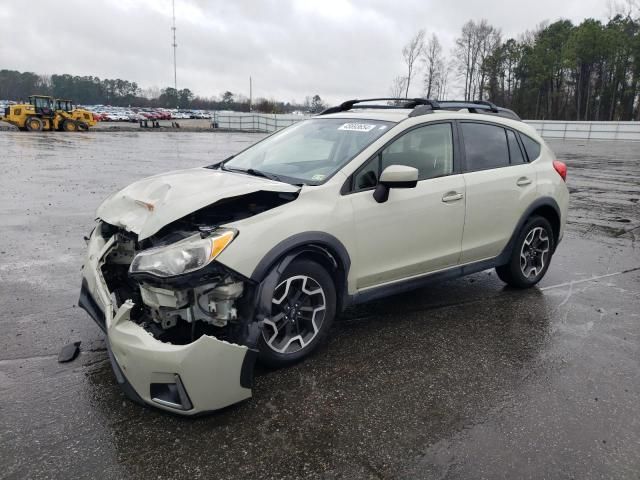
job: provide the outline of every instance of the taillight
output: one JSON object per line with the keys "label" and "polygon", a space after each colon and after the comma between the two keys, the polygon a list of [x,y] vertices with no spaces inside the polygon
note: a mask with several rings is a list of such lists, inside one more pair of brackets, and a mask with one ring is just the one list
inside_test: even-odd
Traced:
{"label": "taillight", "polygon": [[567,171],[567,167],[566,164],[560,161],[556,160],[553,161],[553,166],[554,168],[564,181],[566,182]]}

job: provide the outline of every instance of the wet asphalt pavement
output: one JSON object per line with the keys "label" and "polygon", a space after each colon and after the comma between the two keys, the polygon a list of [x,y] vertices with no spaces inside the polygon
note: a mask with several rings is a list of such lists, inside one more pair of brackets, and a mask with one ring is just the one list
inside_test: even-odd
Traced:
{"label": "wet asphalt pavement", "polygon": [[[201,165],[232,154],[261,136],[248,134],[143,132],[139,133],[35,134],[0,132],[0,435],[0,478],[152,478],[156,479],[227,478],[437,478],[458,479],[481,478],[640,478],[640,165],[640,144],[617,142],[550,142],[560,159],[567,161],[572,198],[568,230],[540,287],[520,292],[505,288],[492,271],[482,273],[351,309],[335,324],[329,342],[309,360],[289,369],[257,372],[253,399],[210,416],[196,419],[181,418],[133,404],[123,396],[112,373],[101,332],[77,305],[85,235],[91,230],[94,210],[105,196],[136,179],[169,170]],[[68,364],[57,364],[59,348],[77,339],[82,341],[80,358]]]}

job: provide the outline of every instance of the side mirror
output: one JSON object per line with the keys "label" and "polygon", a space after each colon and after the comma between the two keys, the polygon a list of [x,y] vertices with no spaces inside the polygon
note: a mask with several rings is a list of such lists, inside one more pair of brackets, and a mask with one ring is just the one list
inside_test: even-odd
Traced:
{"label": "side mirror", "polygon": [[387,202],[389,195],[389,190],[392,188],[416,188],[419,173],[417,169],[412,167],[399,165],[391,165],[384,169],[380,176],[380,178],[373,195],[374,199],[379,203]]}

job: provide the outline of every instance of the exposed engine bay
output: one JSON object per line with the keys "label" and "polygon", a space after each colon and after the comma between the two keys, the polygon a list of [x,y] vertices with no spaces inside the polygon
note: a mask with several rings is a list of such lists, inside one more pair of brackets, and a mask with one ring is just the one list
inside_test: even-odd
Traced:
{"label": "exposed engine bay", "polygon": [[[230,322],[238,319],[238,308],[235,303],[245,291],[244,282],[224,272],[210,272],[200,285],[189,282],[179,282],[174,286],[165,281],[161,281],[151,278],[134,279],[129,273],[129,267],[139,249],[133,235],[126,232],[118,231],[114,246],[105,259],[102,272],[114,303],[118,308],[127,300],[132,300],[135,305],[132,315],[132,319],[159,340],[175,344],[185,344],[194,341],[202,335],[207,334],[227,340],[229,336],[226,328]],[[174,232],[174,234],[186,237],[194,232]]]}
{"label": "exposed engine bay", "polygon": [[133,302],[132,320],[141,326],[157,339],[169,343],[179,345],[191,343],[206,334],[219,339],[241,344],[246,343],[248,319],[252,319],[255,306],[255,285],[248,279],[215,262],[195,272],[171,278],[160,278],[147,274],[132,274],[129,270],[136,255],[142,251],[158,247],[167,246],[196,235],[206,238],[221,224],[255,215],[295,199],[297,194],[259,191],[250,194],[221,200],[215,204],[197,211],[166,226],[152,236],[139,242],[136,234],[106,223],[102,223],[102,233],[105,238],[116,237],[113,246],[105,257],[102,272],[114,303],[118,307],[128,300]]}

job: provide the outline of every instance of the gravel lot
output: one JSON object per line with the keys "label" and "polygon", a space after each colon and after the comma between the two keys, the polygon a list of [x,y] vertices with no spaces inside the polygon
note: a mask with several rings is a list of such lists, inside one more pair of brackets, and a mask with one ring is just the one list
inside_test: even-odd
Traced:
{"label": "gravel lot", "polygon": [[[0,398],[0,478],[73,478],[243,478],[436,478],[459,479],[482,478],[640,478],[640,245],[640,143],[553,141],[557,156],[568,163],[572,199],[568,230],[540,287],[523,292],[506,289],[491,270],[349,310],[335,325],[329,342],[315,356],[290,369],[257,372],[253,399],[207,417],[189,420],[138,406],[125,399],[112,374],[101,332],[76,304],[80,283],[79,271],[95,208],[108,194],[139,178],[164,171],[202,165],[225,157],[262,137],[250,134],[141,132],[90,132],[85,134],[0,132]],[[57,364],[57,353],[64,344],[82,339],[82,355],[70,364]]]}

